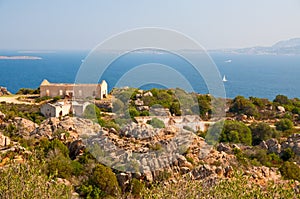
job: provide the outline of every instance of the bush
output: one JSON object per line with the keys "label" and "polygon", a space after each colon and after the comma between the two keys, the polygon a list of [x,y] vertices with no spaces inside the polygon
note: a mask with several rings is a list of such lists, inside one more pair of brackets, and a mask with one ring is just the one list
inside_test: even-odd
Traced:
{"label": "bush", "polygon": [[49,100],[52,98],[48,96],[43,96],[45,97],[40,97],[35,99],[35,102],[38,103],[42,102],[43,101]]}
{"label": "bush", "polygon": [[182,112],[181,114],[180,106],[179,102],[173,102],[170,107],[170,109],[169,109],[171,114],[177,116],[181,116]]}
{"label": "bush", "polygon": [[252,137],[253,145],[257,145],[260,144],[261,141],[270,139],[271,138],[277,137],[277,132],[267,124],[262,122],[260,123],[255,123],[251,125],[250,126],[251,131],[252,133]]}
{"label": "bush", "polygon": [[54,150],[49,152],[47,160],[47,168],[48,174],[57,177],[69,179],[71,176],[73,172],[72,171],[72,166],[71,164],[72,162],[69,157],[64,156],[60,151]]}
{"label": "bush", "polygon": [[133,178],[131,182],[131,188],[130,193],[133,195],[139,196],[144,188],[144,184],[138,180],[134,178]]}
{"label": "bush", "polygon": [[89,199],[93,198],[97,199],[105,196],[105,193],[98,188],[98,187],[90,185],[81,185],[79,189],[80,193],[81,196],[85,196],[85,198]]}
{"label": "bush", "polygon": [[299,166],[291,162],[283,162],[285,163],[281,166],[279,170],[280,170],[282,176],[287,179],[291,179],[300,181],[300,170]]}
{"label": "bush", "polygon": [[247,145],[251,145],[252,143],[252,137],[250,129],[243,123],[242,122],[232,121],[225,121],[222,132],[220,136],[220,142],[225,142],[242,143]]}
{"label": "bush", "polygon": [[259,115],[258,110],[254,104],[249,100],[241,96],[236,96],[238,97],[234,98],[232,105],[230,108],[230,112],[241,114],[244,114],[250,116],[258,117]]}
{"label": "bush", "polygon": [[281,155],[281,159],[284,161],[288,161],[289,160],[295,156],[295,154],[292,150],[291,148],[288,148],[284,150]]}
{"label": "bush", "polygon": [[287,96],[281,95],[277,95],[275,99],[274,98],[273,102],[276,102],[280,104],[281,105],[291,104],[290,103],[290,101]]}
{"label": "bush", "polygon": [[156,118],[153,118],[151,121],[147,122],[147,123],[151,125],[155,128],[164,128],[165,126],[164,122]]}
{"label": "bush", "polygon": [[115,175],[110,168],[104,166],[100,164],[98,164],[93,170],[92,174],[89,181],[89,184],[98,188],[102,191],[106,193],[105,194],[113,196],[118,196],[120,193],[120,187],[119,187],[117,179]]}
{"label": "bush", "polygon": [[289,119],[285,118],[275,123],[275,125],[277,130],[284,131],[289,130],[293,128],[293,122]]}
{"label": "bush", "polygon": [[40,92],[39,88],[37,89],[23,88],[19,89],[16,94],[21,95],[35,94],[39,94]]}
{"label": "bush", "polygon": [[43,172],[44,164],[35,158],[31,158],[23,164],[14,163],[5,167],[6,168],[1,168],[0,177],[0,198],[31,198],[36,199],[51,198],[56,199],[65,198],[71,198],[71,188],[63,184],[59,184],[55,182],[54,176],[48,176]]}

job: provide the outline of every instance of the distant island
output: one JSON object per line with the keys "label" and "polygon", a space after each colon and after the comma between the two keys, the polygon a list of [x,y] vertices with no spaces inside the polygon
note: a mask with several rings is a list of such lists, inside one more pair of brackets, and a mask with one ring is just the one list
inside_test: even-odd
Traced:
{"label": "distant island", "polygon": [[220,52],[225,53],[244,54],[251,54],[270,55],[300,55],[300,38],[294,38],[292,39],[280,41],[271,46],[267,47],[258,46],[254,47],[235,49],[222,49],[212,50],[209,52]]}
{"label": "distant island", "polygon": [[39,60],[43,59],[41,57],[31,56],[0,56],[0,60]]}

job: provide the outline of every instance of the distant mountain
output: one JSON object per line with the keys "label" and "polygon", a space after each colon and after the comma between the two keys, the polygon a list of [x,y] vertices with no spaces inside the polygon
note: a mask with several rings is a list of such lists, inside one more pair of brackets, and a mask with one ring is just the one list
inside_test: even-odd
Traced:
{"label": "distant mountain", "polygon": [[272,46],[268,47],[262,47],[260,46],[247,48],[237,49],[230,49],[214,50],[210,52],[223,52],[241,54],[261,54],[280,55],[300,55],[300,38],[294,38],[292,39],[286,40],[277,42],[277,43]]}

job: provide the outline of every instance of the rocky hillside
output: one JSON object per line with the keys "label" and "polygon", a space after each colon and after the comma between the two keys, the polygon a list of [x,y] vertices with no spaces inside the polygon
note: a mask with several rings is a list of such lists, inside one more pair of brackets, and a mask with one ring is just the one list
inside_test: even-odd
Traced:
{"label": "rocky hillside", "polygon": [[[259,146],[249,146],[237,144],[220,143],[214,147],[207,144],[204,138],[198,136],[193,132],[172,125],[160,129],[144,123],[131,123],[124,126],[119,130],[103,127],[89,120],[75,117],[53,118],[46,119],[39,125],[27,119],[16,117],[12,120],[6,120],[5,114],[0,113],[1,124],[0,139],[0,169],[4,170],[7,166],[19,162],[26,165],[29,161],[28,157],[38,151],[43,153],[42,157],[46,160],[49,174],[56,176],[56,182],[71,188],[71,197],[86,197],[90,194],[95,194],[96,184],[100,189],[104,188],[92,180],[100,163],[112,168],[111,178],[115,178],[117,184],[112,186],[117,186],[122,194],[132,191],[132,186],[149,186],[154,183],[164,183],[166,188],[176,182],[181,182],[183,178],[192,181],[199,181],[211,186],[228,179],[235,180],[237,173],[247,177],[249,185],[254,183],[260,186],[268,186],[269,181],[278,184],[288,183],[282,175],[282,167],[274,166],[264,166],[260,156],[253,154],[249,156],[249,152],[265,150],[267,154],[287,155],[288,149],[293,156],[295,166],[299,168],[300,134],[292,134],[287,139],[280,141],[274,138],[261,142]],[[67,171],[59,166],[61,164],[65,166],[72,165]],[[293,188],[297,192],[299,184],[297,181]],[[105,194],[114,195],[114,193],[107,190]],[[253,163],[256,157],[260,163]],[[86,189],[91,186],[90,193]],[[141,194],[140,190],[136,194]],[[267,155],[263,158],[270,157]]]}

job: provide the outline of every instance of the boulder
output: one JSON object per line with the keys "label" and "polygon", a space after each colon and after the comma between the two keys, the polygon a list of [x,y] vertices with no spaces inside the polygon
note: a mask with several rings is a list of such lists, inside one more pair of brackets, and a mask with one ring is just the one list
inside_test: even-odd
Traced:
{"label": "boulder", "polygon": [[75,159],[78,155],[82,154],[85,147],[85,146],[81,140],[76,140],[72,142],[71,142],[68,147],[69,151],[69,155],[71,159]]}
{"label": "boulder", "polygon": [[6,89],[8,88],[2,87],[0,85],[0,96],[7,95],[11,95],[11,93]]}
{"label": "boulder", "polygon": [[278,141],[277,139],[273,138],[268,140],[264,143],[267,145],[268,152],[271,153],[279,154],[281,151],[281,146]]}
{"label": "boulder", "polygon": [[291,148],[294,153],[299,156],[300,156],[300,134],[295,133],[295,134],[290,135],[286,141],[282,143],[281,148],[282,146],[282,151],[283,151],[288,148]]}
{"label": "boulder", "polygon": [[27,119],[19,117],[15,117],[13,120],[13,124],[15,125],[18,130],[18,134],[24,137],[30,136],[31,133],[36,130],[37,127],[38,129],[38,125],[35,123]]}
{"label": "boulder", "polygon": [[278,106],[277,109],[280,113],[285,113],[285,108],[282,106]]}
{"label": "boulder", "polygon": [[265,141],[264,140],[258,145],[263,149],[268,150],[268,147]]}
{"label": "boulder", "polygon": [[151,183],[153,182],[153,176],[151,171],[149,170],[145,170],[144,172],[145,180]]}
{"label": "boulder", "polygon": [[90,120],[76,117],[64,117],[61,121],[57,118],[49,118],[41,123],[41,124],[36,130],[31,133],[32,136],[39,137],[46,137],[50,139],[57,137],[57,138],[61,138],[61,135],[56,132],[59,130],[62,132],[64,131],[69,133],[70,135],[68,139],[71,141],[73,141],[77,140],[81,137],[88,137],[93,135],[97,135],[98,132],[100,132],[101,128],[100,124],[94,123]]}
{"label": "boulder", "polygon": [[5,147],[9,145],[10,145],[10,138],[6,136],[4,136],[0,131],[0,147]]}
{"label": "boulder", "polygon": [[197,180],[204,179],[210,176],[215,173],[212,168],[208,165],[203,165],[199,167],[192,170],[191,175],[192,173],[193,178]]}
{"label": "boulder", "polygon": [[220,143],[217,147],[217,151],[222,152],[222,151],[227,153],[230,152],[231,152],[231,147],[223,143]]}

